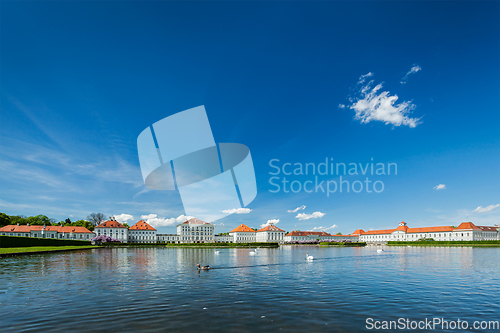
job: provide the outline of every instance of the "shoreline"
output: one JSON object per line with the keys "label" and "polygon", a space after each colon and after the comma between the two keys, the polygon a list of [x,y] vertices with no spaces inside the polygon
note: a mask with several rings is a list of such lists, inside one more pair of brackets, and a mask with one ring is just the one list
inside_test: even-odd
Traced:
{"label": "shoreline", "polygon": [[[64,252],[71,251],[84,250],[97,249],[102,247],[94,246],[80,246],[78,247],[71,247],[59,249],[45,249],[34,251],[28,251],[10,252],[0,253],[0,258],[16,256],[21,255],[42,254],[47,253]],[[6,249],[27,249],[30,247],[21,247],[17,248],[0,248],[0,251]],[[34,248],[38,248],[39,249],[44,247],[32,247]],[[52,247],[46,247],[49,248],[54,248]]]}

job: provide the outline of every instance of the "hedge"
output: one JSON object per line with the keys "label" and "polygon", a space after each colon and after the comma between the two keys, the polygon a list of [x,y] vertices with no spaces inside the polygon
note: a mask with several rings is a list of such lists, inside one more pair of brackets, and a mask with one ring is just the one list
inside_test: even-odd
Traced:
{"label": "hedge", "polygon": [[62,239],[42,238],[26,237],[14,236],[5,236],[1,235],[0,238],[0,248],[19,247],[47,246],[84,246],[91,245],[91,241],[77,240]]}
{"label": "hedge", "polygon": [[365,246],[368,244],[365,242],[320,242],[320,245],[325,246],[338,246],[355,247],[360,247]]}
{"label": "hedge", "polygon": [[152,246],[157,247],[155,246],[172,247],[279,247],[278,243],[255,242],[253,243],[102,243],[103,246],[131,247]]}

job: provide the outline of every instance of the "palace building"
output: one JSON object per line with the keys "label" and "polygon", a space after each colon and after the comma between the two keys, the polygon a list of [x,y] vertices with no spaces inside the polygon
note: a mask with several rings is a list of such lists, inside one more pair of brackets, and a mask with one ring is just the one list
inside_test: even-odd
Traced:
{"label": "palace building", "polygon": [[327,240],[336,240],[340,241],[347,240],[354,242],[357,242],[359,238],[358,235],[333,235],[328,233],[324,231],[293,231],[285,235],[284,241],[289,242],[296,241]]}
{"label": "palace building", "polygon": [[492,240],[500,240],[499,226],[477,226],[470,222],[463,222],[457,227],[448,226],[426,227],[409,228],[406,222],[402,221],[396,229],[374,230],[365,231],[361,229],[356,230],[352,235],[358,235],[360,241],[371,243],[380,243],[390,241],[417,241],[423,239],[428,239],[432,238],[436,241],[469,241]]}
{"label": "palace building", "polygon": [[0,235],[11,236],[46,238],[61,239],[84,240],[89,240],[95,237],[95,234],[88,230],[87,228],[79,226],[56,226],[34,225],[18,225],[8,225],[0,228]]}
{"label": "palace building", "polygon": [[138,222],[128,229],[128,241],[136,243],[157,243],[157,230],[143,220],[138,221]]}
{"label": "palace building", "polygon": [[199,243],[214,242],[214,225],[196,218],[192,218],[178,225],[177,226],[177,233],[180,237],[180,241],[183,243]]}
{"label": "palace building", "polygon": [[95,227],[95,231],[96,236],[104,235],[118,240],[122,242],[128,242],[128,228],[119,222],[113,217],[110,217],[110,219],[100,224]]}

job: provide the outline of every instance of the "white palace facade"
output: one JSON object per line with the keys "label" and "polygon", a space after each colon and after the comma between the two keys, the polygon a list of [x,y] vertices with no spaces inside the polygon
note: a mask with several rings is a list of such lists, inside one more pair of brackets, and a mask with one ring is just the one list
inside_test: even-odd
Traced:
{"label": "white palace facade", "polygon": [[178,234],[158,234],[156,229],[142,219],[129,228],[114,219],[114,217],[96,226],[94,233],[83,227],[66,226],[8,225],[0,228],[0,235],[44,238],[90,240],[94,237],[104,235],[128,243],[238,243],[271,242],[281,243],[298,241],[323,240],[332,240],[374,243],[379,244],[391,241],[416,241],[424,239],[432,239],[436,241],[471,241],[500,240],[500,229],[499,225],[491,226],[477,226],[471,222],[463,222],[458,227],[448,226],[422,227],[410,228],[403,220],[396,229],[373,230],[366,231],[359,229],[348,235],[332,235],[323,231],[294,231],[287,233],[273,224],[267,225],[260,229],[254,229],[242,224],[226,234],[215,235],[215,226],[196,218],[192,218],[176,226]]}
{"label": "white palace facade", "polygon": [[500,229],[498,225],[492,226],[477,226],[470,222],[463,222],[458,227],[446,226],[409,228],[406,222],[399,222],[399,226],[395,229],[375,230],[365,231],[361,229],[356,230],[353,234],[358,236],[360,242],[375,243],[384,243],[388,241],[417,241],[423,239],[432,239],[436,241],[471,241],[494,240],[500,240]]}

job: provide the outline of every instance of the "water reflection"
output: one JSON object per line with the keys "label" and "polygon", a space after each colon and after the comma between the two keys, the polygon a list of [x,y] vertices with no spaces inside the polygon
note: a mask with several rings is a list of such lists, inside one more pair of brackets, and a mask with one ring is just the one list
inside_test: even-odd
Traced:
{"label": "water reflection", "polygon": [[[500,248],[457,248],[387,247],[383,253],[376,253],[376,247],[345,248],[288,246],[276,249],[259,249],[253,256],[247,248],[219,248],[219,254],[208,248],[119,248],[4,258],[0,260],[0,304],[2,308],[2,332],[43,331],[57,332],[80,331],[107,332],[111,331],[200,331],[199,323],[203,322],[203,331],[231,331],[240,332],[280,330],[297,331],[304,327],[309,331],[328,331],[339,332],[364,330],[365,319],[369,317],[392,320],[402,317],[415,319],[436,316],[452,319],[495,320],[500,308],[496,295],[500,292]],[[200,272],[194,266],[198,263],[213,266],[213,270]],[[305,260],[306,251],[315,258],[311,263]]]}

